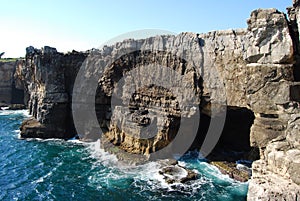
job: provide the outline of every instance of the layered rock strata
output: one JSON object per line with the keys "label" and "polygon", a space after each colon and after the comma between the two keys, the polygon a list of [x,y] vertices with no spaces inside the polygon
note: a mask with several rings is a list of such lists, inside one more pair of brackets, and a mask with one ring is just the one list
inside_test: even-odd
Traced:
{"label": "layered rock strata", "polygon": [[[82,65],[88,69],[83,73],[86,79],[92,79],[94,73],[102,76],[97,80],[98,86],[97,93],[93,95],[93,91],[87,84],[74,89],[83,95],[77,102],[85,101],[84,95],[95,99],[95,106],[99,124],[103,131],[105,138],[118,147],[128,152],[149,155],[165,148],[176,138],[181,125],[186,125],[189,119],[195,116],[195,105],[200,108],[201,115],[218,118],[227,105],[230,110],[242,111],[249,110],[256,116],[249,132],[250,145],[259,149],[261,159],[253,163],[253,172],[249,187],[248,200],[270,200],[274,199],[297,200],[299,196],[300,161],[299,110],[300,92],[299,81],[299,40],[298,36],[299,12],[298,2],[294,1],[294,7],[290,9],[290,22],[285,14],[273,9],[263,10],[259,9],[252,12],[249,20],[247,29],[210,32],[206,34],[184,33],[174,36],[158,36],[140,40],[126,40],[99,50],[92,51],[90,55],[74,52],[67,54],[58,53],[55,49],[46,47],[41,50],[28,47],[25,64],[18,69],[23,84],[30,93],[29,104],[30,112],[35,117],[23,123],[21,134],[23,137],[60,138],[68,138],[76,135],[72,121],[71,104],[75,78],[83,61],[87,61]],[[170,87],[157,86],[150,82],[150,78],[163,75],[168,70],[161,70],[156,66],[164,66],[176,72],[172,78],[177,81],[175,74],[181,75],[184,82]],[[81,123],[83,128],[78,134],[85,138],[100,137],[98,127],[87,119],[82,119]],[[117,87],[124,77],[135,78],[133,89],[141,82],[145,85],[132,91],[125,87]],[[235,144],[240,132],[235,135],[228,135],[233,125],[223,134]],[[197,126],[191,123],[183,132],[187,139]],[[186,93],[181,88],[190,89],[193,93]],[[237,119],[234,123],[243,125],[243,121]],[[151,130],[147,129],[153,122],[156,126]],[[192,103],[183,108],[181,102]],[[119,102],[112,108],[112,100]],[[126,80],[123,86],[128,86]],[[204,135],[198,130],[198,135]],[[86,108],[82,106],[83,113]]]}

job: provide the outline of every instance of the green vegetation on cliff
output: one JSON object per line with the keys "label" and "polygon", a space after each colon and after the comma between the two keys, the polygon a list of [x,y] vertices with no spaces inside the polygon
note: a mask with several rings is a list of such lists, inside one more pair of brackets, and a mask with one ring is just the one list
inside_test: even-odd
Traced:
{"label": "green vegetation on cliff", "polygon": [[14,61],[25,59],[21,57],[19,58],[0,58],[0,62],[16,62]]}

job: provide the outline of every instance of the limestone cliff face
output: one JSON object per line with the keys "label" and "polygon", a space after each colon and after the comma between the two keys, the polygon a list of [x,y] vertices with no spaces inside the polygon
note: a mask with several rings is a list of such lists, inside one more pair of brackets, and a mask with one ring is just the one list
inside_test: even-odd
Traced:
{"label": "limestone cliff face", "polygon": [[34,119],[30,119],[23,123],[23,129],[21,133],[21,137],[57,138],[69,138],[73,136],[75,131],[72,128],[72,118],[70,115],[70,103],[73,85],[76,73],[86,57],[85,54],[74,52],[66,54],[58,53],[55,48],[51,48],[46,46],[40,50],[30,47],[26,48],[26,56],[24,64],[19,66],[16,73],[22,80],[20,85],[23,85],[30,94],[28,105],[29,110]]}
{"label": "limestone cliff face", "polygon": [[[294,65],[285,64],[281,64],[274,76],[264,76],[264,87],[270,87],[270,89],[263,92],[270,95],[275,99],[279,98],[274,105],[262,113],[256,114],[256,118],[252,127],[250,138],[252,146],[256,146],[260,147],[260,160],[254,162],[252,167],[253,173],[249,186],[248,200],[295,200],[299,199],[300,187],[299,189],[300,167],[299,132],[298,128],[299,124],[298,118],[299,108],[299,35],[298,27],[299,23],[299,1],[295,0],[292,8],[288,8],[289,12],[289,32],[291,36],[293,44],[293,55],[294,61],[284,62],[293,64]],[[278,76],[282,78],[276,85],[272,80]],[[283,67],[281,73],[278,70]]]}
{"label": "limestone cliff face", "polygon": [[[216,31],[205,34],[184,33],[174,36],[160,36],[139,40],[126,40],[100,50],[92,51],[88,59],[87,54],[74,52],[63,55],[52,48],[46,47],[41,50],[28,48],[24,65],[20,66],[17,71],[22,79],[22,83],[30,94],[29,103],[30,112],[35,117],[23,123],[21,134],[23,137],[60,138],[69,138],[76,134],[72,123],[71,104],[74,80],[84,59],[92,68],[85,72],[84,77],[91,80],[92,74],[102,74],[98,81],[98,87],[95,99],[95,107],[100,127],[105,131],[104,135],[110,142],[128,152],[148,155],[167,146],[175,137],[182,119],[186,120],[194,114],[194,107],[180,108],[180,101],[190,100],[191,94],[187,93],[180,94],[180,86],[175,86],[170,89],[153,85],[148,81],[151,76],[160,75],[156,70],[136,72],[136,82],[148,84],[132,92],[121,87],[117,92],[118,101],[128,100],[127,104],[117,105],[111,114],[111,100],[118,82],[130,71],[144,67],[166,66],[183,76],[184,88],[190,88],[196,98],[191,103],[199,106],[201,115],[214,117],[212,106],[221,110],[226,106],[234,111],[243,110],[252,111],[255,117],[249,136],[251,146],[260,149],[260,160],[253,163],[253,173],[249,187],[248,200],[271,200],[275,199],[297,200],[300,195],[300,138],[299,134],[300,122],[299,113],[300,109],[299,64],[299,51],[298,25],[300,21],[298,3],[294,1],[294,7],[290,9],[290,22],[284,14],[274,9],[253,11],[248,22],[248,28],[239,30]],[[94,123],[82,119],[83,130],[78,133],[86,138],[93,136]],[[151,122],[156,122],[157,128],[153,137],[141,136]],[[93,89],[83,85],[73,90],[82,91],[88,96],[93,93]],[[233,133],[229,141],[234,142],[241,137],[238,131]],[[237,120],[228,127],[229,132],[243,122]],[[105,70],[97,67],[101,65],[106,66]],[[186,136],[190,130],[185,130]],[[203,133],[199,131],[200,139]],[[82,107],[82,112],[87,108]]]}

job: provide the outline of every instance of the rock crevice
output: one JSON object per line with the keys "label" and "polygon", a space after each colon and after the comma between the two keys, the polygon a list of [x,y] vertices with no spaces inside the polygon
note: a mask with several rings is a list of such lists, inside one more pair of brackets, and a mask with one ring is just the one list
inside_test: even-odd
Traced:
{"label": "rock crevice", "polygon": [[[220,111],[227,106],[232,109],[231,114],[235,115],[234,109],[246,116],[249,138],[249,145],[260,150],[260,160],[253,162],[253,172],[249,187],[248,200],[260,200],[278,199],[295,200],[299,197],[300,159],[299,135],[300,121],[298,116],[300,96],[299,77],[299,37],[298,29],[300,21],[299,3],[295,0],[294,7],[289,9],[289,21],[285,14],[274,9],[259,9],[252,12],[246,29],[209,32],[205,34],[183,33],[177,35],[159,36],[138,40],[127,40],[88,53],[73,52],[66,54],[58,53],[55,48],[45,47],[39,50],[29,46],[23,65],[19,65],[16,72],[25,91],[29,92],[28,105],[34,118],[24,122],[20,132],[23,137],[62,138],[69,138],[77,134],[73,122],[71,109],[74,82],[80,67],[86,65],[88,61],[92,68],[86,71],[85,77],[90,78],[93,73],[101,74],[95,99],[95,105],[98,122],[104,133],[104,138],[127,152],[148,155],[166,147],[175,138],[181,119],[193,117],[194,107],[181,108],[181,101],[193,100],[193,104],[200,107],[200,115],[218,119],[218,113],[214,115],[212,107],[218,107]],[[151,85],[148,80],[165,72],[135,70],[135,74],[130,74],[133,70],[145,67],[155,69],[155,66],[165,66],[183,77],[183,86],[172,86],[171,89]],[[122,77],[136,75],[136,83],[146,83],[146,85],[134,91],[129,90],[125,87],[116,88]],[[97,127],[87,121],[83,121],[85,128],[79,135],[93,139],[92,130]],[[128,104],[121,104],[112,109],[111,103],[114,93],[118,94],[116,102],[128,101]],[[142,135],[153,121],[157,125],[156,129],[145,133],[156,134],[151,137]],[[234,135],[227,135],[224,141],[236,143],[236,136],[240,134],[236,131]],[[78,91],[84,91],[88,96],[93,90],[83,84]],[[180,93],[181,87],[188,88],[194,93]],[[104,70],[96,67],[103,64],[109,65]],[[205,133],[199,131],[197,137],[201,139]],[[192,145],[199,148],[202,140]],[[231,123],[246,123],[236,119]],[[187,136],[192,130],[193,126],[186,130]],[[227,125],[230,131],[233,126]],[[122,52],[130,52],[123,56]],[[197,99],[192,99],[192,94]]]}

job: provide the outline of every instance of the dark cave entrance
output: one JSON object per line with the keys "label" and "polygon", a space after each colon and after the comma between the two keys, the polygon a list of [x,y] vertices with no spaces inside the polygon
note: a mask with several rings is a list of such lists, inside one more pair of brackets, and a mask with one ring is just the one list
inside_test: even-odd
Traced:
{"label": "dark cave entrance", "polygon": [[[259,159],[259,153],[258,148],[252,147],[250,145],[250,130],[255,118],[254,113],[250,110],[246,108],[228,106],[227,109],[226,118],[223,130],[218,142],[213,151],[209,154],[207,158],[214,161],[223,161],[234,162],[240,160],[248,160],[253,161]],[[201,113],[198,132],[197,136],[191,148],[192,149],[200,149],[205,138],[211,121],[211,117],[207,114]]]}

